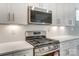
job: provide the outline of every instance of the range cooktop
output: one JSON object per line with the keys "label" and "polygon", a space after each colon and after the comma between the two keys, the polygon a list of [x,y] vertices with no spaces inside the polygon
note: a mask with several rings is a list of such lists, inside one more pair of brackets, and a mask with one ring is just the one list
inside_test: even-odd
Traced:
{"label": "range cooktop", "polygon": [[28,36],[27,38],[26,36],[26,41],[30,43],[31,45],[36,46],[47,44],[58,44],[60,42],[58,40],[50,39],[49,39],[44,36]]}

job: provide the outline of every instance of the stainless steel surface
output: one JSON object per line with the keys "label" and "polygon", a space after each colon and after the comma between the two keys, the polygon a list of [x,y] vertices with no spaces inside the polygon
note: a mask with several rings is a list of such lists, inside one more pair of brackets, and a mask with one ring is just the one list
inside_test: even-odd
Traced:
{"label": "stainless steel surface", "polygon": [[41,24],[39,25],[43,24],[41,25],[46,24],[47,24],[47,25],[51,23],[43,23],[35,22],[31,22],[31,18],[30,15],[31,17],[31,12],[29,11],[33,10],[40,11],[47,13],[52,13],[52,11],[45,9],[40,8],[32,6],[28,6],[28,23],[31,24]]}
{"label": "stainless steel surface", "polygon": [[30,6],[30,9],[33,10],[40,11],[48,13],[52,13],[52,11],[45,9],[38,7]]}
{"label": "stainless steel surface", "polygon": [[40,37],[42,38],[35,38],[31,37],[33,38],[28,38],[25,40],[34,46],[44,45],[49,44],[55,44],[60,43],[58,41],[45,38]]}
{"label": "stainless steel surface", "polygon": [[[44,33],[44,31],[43,32],[42,31],[37,31],[35,32],[35,31],[31,31],[30,32],[28,31],[28,32],[26,32],[28,34],[26,35],[26,40],[29,43],[34,46],[34,52],[35,54],[34,55],[40,55],[47,52],[53,51],[57,49],[59,49],[59,41],[58,40],[54,40],[54,39],[53,40],[46,38],[46,34],[43,34]],[[41,32],[39,33],[39,32]],[[37,32],[37,33],[36,32]],[[35,34],[34,34],[35,33]]]}

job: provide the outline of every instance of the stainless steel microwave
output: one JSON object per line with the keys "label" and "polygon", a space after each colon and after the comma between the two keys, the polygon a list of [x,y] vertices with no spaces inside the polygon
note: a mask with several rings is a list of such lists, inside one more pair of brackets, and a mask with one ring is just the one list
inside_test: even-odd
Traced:
{"label": "stainless steel microwave", "polygon": [[50,10],[48,10],[36,7],[31,6],[29,7],[28,8],[28,24],[52,24],[52,11]]}

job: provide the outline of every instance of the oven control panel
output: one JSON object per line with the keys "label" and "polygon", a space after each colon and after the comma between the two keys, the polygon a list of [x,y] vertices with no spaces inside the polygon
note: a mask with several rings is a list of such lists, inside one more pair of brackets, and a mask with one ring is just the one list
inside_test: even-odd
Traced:
{"label": "oven control panel", "polygon": [[48,52],[52,51],[51,52],[57,49],[59,49],[59,44],[57,45],[52,45],[48,46],[35,49],[35,53],[36,55],[40,55],[44,53]]}

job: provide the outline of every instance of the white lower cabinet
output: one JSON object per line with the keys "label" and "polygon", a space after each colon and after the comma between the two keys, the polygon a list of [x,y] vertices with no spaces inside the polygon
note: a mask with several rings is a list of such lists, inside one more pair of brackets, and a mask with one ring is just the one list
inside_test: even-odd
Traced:
{"label": "white lower cabinet", "polygon": [[33,49],[29,49],[31,50],[26,50],[13,53],[13,56],[33,56]]}
{"label": "white lower cabinet", "polygon": [[79,39],[73,39],[75,40],[71,40],[65,41],[60,43],[60,56],[79,56],[79,42],[78,44],[79,40]]}
{"label": "white lower cabinet", "polygon": [[77,56],[77,51],[76,47],[72,47],[74,48],[70,48],[69,51],[69,55],[72,56]]}
{"label": "white lower cabinet", "polygon": [[77,54],[79,57],[79,44],[77,47]]}
{"label": "white lower cabinet", "polygon": [[5,55],[6,56],[33,56],[33,49],[28,49],[30,50],[24,50],[13,52],[10,53]]}
{"label": "white lower cabinet", "polygon": [[71,47],[67,49],[62,49],[60,53],[60,56],[78,56],[76,47],[71,48]]}

